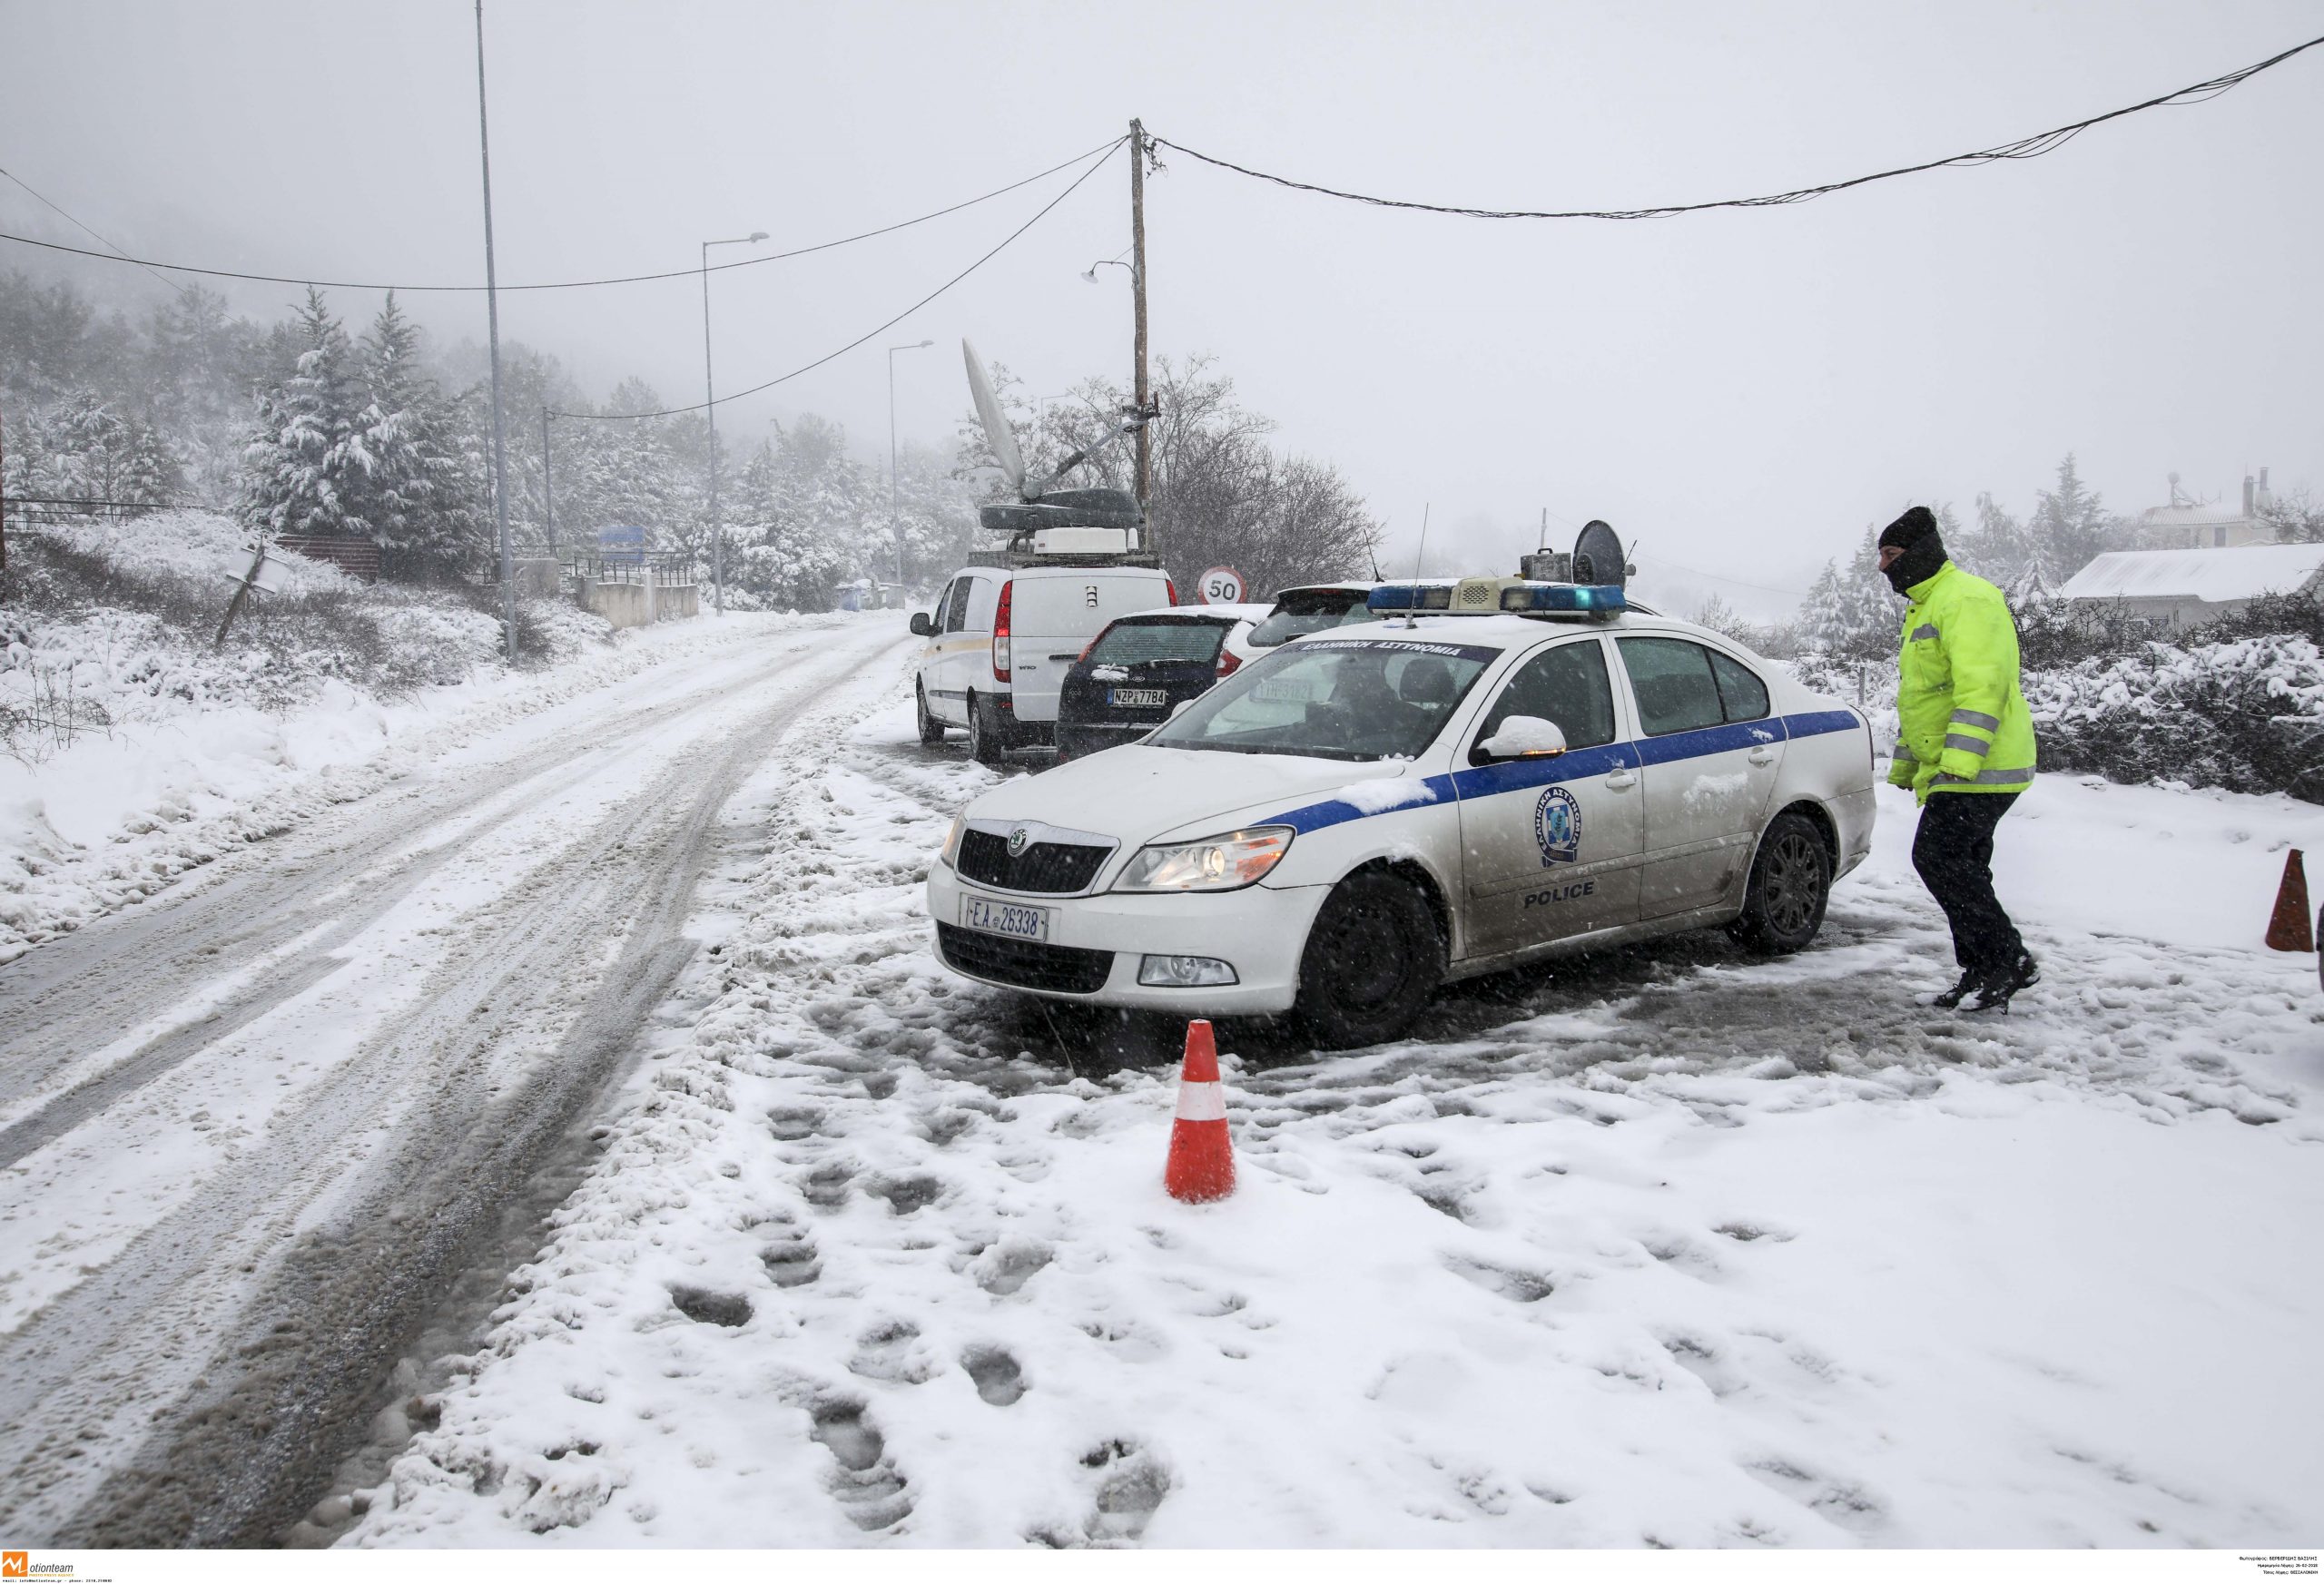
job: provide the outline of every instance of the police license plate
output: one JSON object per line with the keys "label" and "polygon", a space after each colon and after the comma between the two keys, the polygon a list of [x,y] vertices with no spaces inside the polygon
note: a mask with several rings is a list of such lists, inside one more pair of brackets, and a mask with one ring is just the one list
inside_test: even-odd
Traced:
{"label": "police license plate", "polygon": [[1050,909],[1007,903],[979,896],[970,895],[960,898],[958,921],[965,928],[1017,939],[1046,942],[1049,934]]}
{"label": "police license plate", "polygon": [[1119,707],[1160,707],[1168,702],[1167,690],[1156,688],[1113,688],[1108,691],[1108,703]]}
{"label": "police license plate", "polygon": [[1267,702],[1299,703],[1303,703],[1315,702],[1318,696],[1316,685],[1314,682],[1299,679],[1271,679],[1261,683],[1253,691],[1255,698]]}

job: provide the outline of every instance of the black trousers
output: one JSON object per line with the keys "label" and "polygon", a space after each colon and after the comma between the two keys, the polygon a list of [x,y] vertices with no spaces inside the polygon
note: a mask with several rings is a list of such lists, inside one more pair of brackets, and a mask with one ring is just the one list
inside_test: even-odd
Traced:
{"label": "black trousers", "polygon": [[2024,951],[2021,937],[1994,894],[1991,868],[1995,827],[2019,793],[1934,792],[1923,807],[1912,853],[1915,868],[1945,912],[1953,934],[1956,960],[1963,971],[1982,979],[2012,971]]}

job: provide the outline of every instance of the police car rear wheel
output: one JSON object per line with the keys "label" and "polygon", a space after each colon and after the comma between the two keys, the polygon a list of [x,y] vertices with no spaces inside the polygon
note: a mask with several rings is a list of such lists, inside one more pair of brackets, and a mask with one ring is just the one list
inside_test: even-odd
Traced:
{"label": "police car rear wheel", "polygon": [[1773,821],[1763,838],[1748,882],[1744,911],[1734,927],[1735,937],[1754,949],[1779,954],[1798,950],[1811,942],[1823,922],[1831,883],[1831,859],[1818,830],[1805,815],[1788,811]]}
{"label": "police car rear wheel", "polygon": [[940,744],[944,739],[946,729],[944,723],[933,716],[928,706],[924,689],[916,682],[915,694],[917,725],[920,743],[926,747],[933,747]]}
{"label": "police car rear wheel", "polygon": [[1413,884],[1377,871],[1360,872],[1343,881],[1326,900],[1309,935],[1301,965],[1296,1016],[1321,1048],[1346,1048],[1377,1043],[1403,1034],[1425,1006],[1443,975],[1444,944],[1433,910]]}

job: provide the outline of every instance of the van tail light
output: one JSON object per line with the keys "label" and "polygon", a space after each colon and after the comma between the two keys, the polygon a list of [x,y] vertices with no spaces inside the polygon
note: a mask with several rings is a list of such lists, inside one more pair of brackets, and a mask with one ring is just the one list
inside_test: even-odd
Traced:
{"label": "van tail light", "polygon": [[1237,669],[1242,662],[1240,657],[1230,650],[1222,647],[1216,669],[1216,677],[1225,678]]}
{"label": "van tail light", "polygon": [[1013,580],[1003,582],[1000,592],[991,642],[991,668],[995,680],[1002,682],[1011,682],[1011,624]]}
{"label": "van tail light", "polygon": [[1167,604],[1175,606],[1179,603],[1177,596],[1174,581],[1166,577],[1166,589],[1167,596]]}

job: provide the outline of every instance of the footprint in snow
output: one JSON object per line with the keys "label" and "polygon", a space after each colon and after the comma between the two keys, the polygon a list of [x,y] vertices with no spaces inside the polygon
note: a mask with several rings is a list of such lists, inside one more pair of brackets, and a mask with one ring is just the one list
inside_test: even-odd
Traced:
{"label": "footprint in snow", "polygon": [[968,1348],[961,1356],[960,1364],[972,1381],[983,1402],[1002,1408],[1016,1403],[1028,1389],[1020,1365],[1012,1354],[999,1346],[982,1345]]}
{"label": "footprint in snow", "polygon": [[779,1288],[795,1288],[813,1284],[821,1274],[821,1268],[815,1245],[802,1232],[793,1231],[778,1241],[771,1242],[761,1251],[761,1260],[770,1277]]}
{"label": "footprint in snow", "polygon": [[691,1321],[729,1328],[737,1328],[747,1324],[753,1313],[750,1300],[742,1294],[720,1293],[687,1285],[671,1287],[669,1294],[673,1304]]}
{"label": "footprint in snow", "polygon": [[867,1415],[862,1402],[851,1400],[829,1400],[812,1408],[812,1438],[829,1451],[836,1466],[826,1477],[826,1483],[850,1521],[862,1530],[874,1531],[891,1529],[910,1516],[913,1507],[908,1481],[885,1454],[884,1438]]}
{"label": "footprint in snow", "polygon": [[1029,1238],[1006,1238],[980,1252],[969,1269],[980,1287],[997,1297],[1013,1295],[1054,1259],[1054,1250],[1049,1245]]}
{"label": "footprint in snow", "polygon": [[1091,1509],[1077,1530],[1060,1527],[1036,1529],[1027,1534],[1028,1540],[1055,1549],[1116,1548],[1139,1541],[1173,1483],[1163,1462],[1134,1441],[1118,1438],[1099,1443],[1080,1458],[1085,1480],[1091,1483]]}
{"label": "footprint in snow", "polygon": [[857,1350],[847,1363],[850,1372],[865,1378],[901,1384],[920,1384],[931,1378],[940,1367],[927,1348],[921,1344],[919,1328],[906,1320],[888,1320],[867,1330],[859,1337]]}

